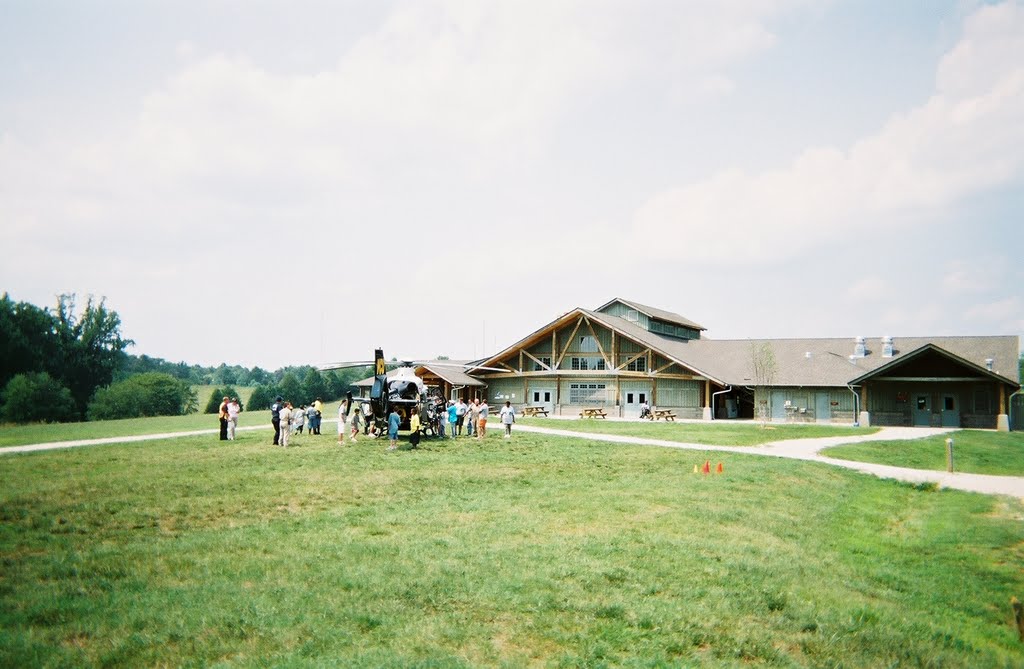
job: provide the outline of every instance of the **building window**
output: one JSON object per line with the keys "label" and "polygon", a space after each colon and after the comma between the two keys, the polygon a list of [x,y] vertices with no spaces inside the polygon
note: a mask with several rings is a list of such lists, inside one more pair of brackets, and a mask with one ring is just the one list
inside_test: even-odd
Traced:
{"label": "building window", "polygon": [[585,353],[598,352],[597,341],[594,336],[588,335],[579,336],[579,351]]}
{"label": "building window", "polygon": [[534,367],[533,371],[546,371],[550,369],[551,363],[551,357],[540,357],[537,359],[541,362],[534,362]]}
{"label": "building window", "polygon": [[579,371],[594,370],[603,370],[606,368],[604,359],[599,357],[571,357],[571,369]]}
{"label": "building window", "polygon": [[627,321],[635,323],[639,321],[639,314],[637,310],[628,310],[626,313],[626,319]]}
{"label": "building window", "polygon": [[629,371],[639,372],[643,372],[647,371],[646,357],[641,357],[628,363],[626,369]]}
{"label": "building window", "polygon": [[570,404],[580,405],[581,404],[606,404],[606,385],[593,383],[589,384],[581,383],[570,384]]}

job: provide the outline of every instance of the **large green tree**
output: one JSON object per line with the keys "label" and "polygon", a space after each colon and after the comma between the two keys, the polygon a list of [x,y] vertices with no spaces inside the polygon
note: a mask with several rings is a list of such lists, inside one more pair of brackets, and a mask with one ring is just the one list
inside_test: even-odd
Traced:
{"label": "large green tree", "polygon": [[[40,372],[53,370],[53,359],[56,355],[56,341],[53,317],[48,311],[25,302],[14,302],[5,292],[0,299],[0,387],[5,386],[11,378],[20,373]],[[61,378],[57,373],[53,378]]]}
{"label": "large green tree", "polygon": [[74,295],[61,294],[58,298],[56,310],[53,315],[58,354],[53,359],[51,368],[70,390],[80,413],[84,415],[88,403],[95,390],[110,383],[124,356],[123,351],[134,342],[121,336],[120,330],[121,322],[117,313],[107,309],[104,298],[97,302],[90,295],[81,314],[76,313],[76,299]]}

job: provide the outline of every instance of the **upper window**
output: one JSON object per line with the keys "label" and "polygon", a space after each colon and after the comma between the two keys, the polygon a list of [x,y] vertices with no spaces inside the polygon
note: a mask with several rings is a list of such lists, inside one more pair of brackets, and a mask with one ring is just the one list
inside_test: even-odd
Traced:
{"label": "upper window", "polygon": [[583,371],[586,370],[603,370],[606,368],[604,359],[599,357],[571,357],[571,369]]}
{"label": "upper window", "polygon": [[583,335],[579,337],[579,352],[598,352],[598,346],[595,337],[591,335]]}
{"label": "upper window", "polygon": [[628,363],[627,362],[626,370],[631,371],[642,372],[647,371],[646,357],[641,357]]}
{"label": "upper window", "polygon": [[550,368],[551,364],[551,357],[540,357],[537,359],[541,362],[534,362],[534,367],[533,371],[545,371]]}

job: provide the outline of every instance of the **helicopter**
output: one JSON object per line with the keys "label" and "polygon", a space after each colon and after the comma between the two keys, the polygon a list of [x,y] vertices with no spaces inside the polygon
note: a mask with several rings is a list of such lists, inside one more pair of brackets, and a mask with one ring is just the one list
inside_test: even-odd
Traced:
{"label": "helicopter", "polygon": [[347,397],[351,408],[355,402],[361,403],[363,415],[368,430],[379,436],[386,433],[388,417],[393,408],[401,415],[401,429],[408,429],[410,416],[415,412],[419,412],[424,429],[429,432],[433,429],[442,411],[446,409],[447,403],[446,399],[437,388],[427,386],[415,372],[415,366],[425,364],[437,367],[453,367],[465,370],[507,371],[468,364],[448,363],[441,361],[403,361],[389,373],[382,348],[376,348],[373,362],[364,361],[332,363],[318,367],[320,371],[346,368],[372,366],[375,374],[369,398],[355,398],[348,392]]}

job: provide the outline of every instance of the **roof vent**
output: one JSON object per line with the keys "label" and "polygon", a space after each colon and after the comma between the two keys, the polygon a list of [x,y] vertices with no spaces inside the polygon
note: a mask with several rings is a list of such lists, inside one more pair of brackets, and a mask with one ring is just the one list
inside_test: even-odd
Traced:
{"label": "roof vent", "polygon": [[991,372],[992,371],[993,371],[994,362],[994,358],[986,358],[985,361],[985,365],[987,370]]}
{"label": "roof vent", "polygon": [[861,336],[857,336],[855,340],[855,346],[854,357],[861,358],[865,357],[866,353],[865,338]]}
{"label": "roof vent", "polygon": [[812,353],[810,351],[806,351],[805,353],[805,357],[806,359],[810,359],[812,357]]}
{"label": "roof vent", "polygon": [[883,336],[881,340],[882,342],[882,357],[889,358],[893,357],[894,351],[893,342],[893,338],[890,336]]}

